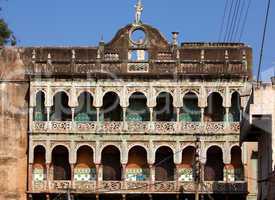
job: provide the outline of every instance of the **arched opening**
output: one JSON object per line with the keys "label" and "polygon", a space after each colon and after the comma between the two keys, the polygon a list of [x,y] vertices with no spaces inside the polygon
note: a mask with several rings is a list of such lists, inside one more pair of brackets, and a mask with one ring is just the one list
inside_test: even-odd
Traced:
{"label": "arched opening", "polygon": [[223,153],[221,148],[217,146],[211,146],[207,151],[207,160],[205,166],[205,181],[223,181],[223,176],[224,178],[223,171],[224,167],[223,158]]}
{"label": "arched opening", "polygon": [[93,97],[90,93],[86,92],[83,92],[78,98],[78,104],[79,104],[75,111],[75,121],[80,122],[94,121],[98,120],[95,118],[97,117],[96,113],[96,109],[93,105]]}
{"label": "arched opening", "polygon": [[183,106],[181,110],[180,117],[180,121],[192,122],[196,122],[200,121],[201,117],[200,109],[198,106],[198,98],[196,94],[192,92],[190,92],[186,94],[183,99]]}
{"label": "arched opening", "polygon": [[51,108],[51,120],[54,121],[71,121],[71,109],[68,104],[69,103],[69,99],[67,94],[64,92],[59,92],[54,96],[53,100],[53,104],[54,103],[52,107]]}
{"label": "arched opening", "polygon": [[40,145],[38,146],[36,146],[34,150],[34,154],[33,169],[33,180],[36,181],[44,181],[46,178],[46,151],[44,147]]}
{"label": "arched opening", "polygon": [[175,169],[174,158],[173,160],[174,155],[172,149],[168,147],[160,147],[156,152],[155,172],[155,177],[156,181],[174,181]]}
{"label": "arched opening", "polygon": [[74,179],[77,181],[95,181],[96,179],[96,169],[93,158],[93,151],[91,147],[87,146],[83,146],[79,148],[77,152],[77,162],[75,166],[74,173]]}
{"label": "arched opening", "polygon": [[45,107],[45,96],[44,92],[40,91],[36,94],[36,105],[34,109],[34,120],[37,121],[46,121],[47,119],[47,115]]}
{"label": "arched opening", "polygon": [[234,92],[232,95],[231,102],[230,114],[229,119],[231,121],[236,122],[240,121],[240,116],[241,104],[241,100],[240,96],[238,92]]}
{"label": "arched opening", "polygon": [[123,121],[123,114],[122,109],[120,105],[120,101],[119,97],[116,93],[112,92],[109,92],[105,94],[103,98],[103,105],[102,112],[104,117],[104,121]]}
{"label": "arched opening", "polygon": [[184,149],[182,153],[182,161],[181,166],[178,173],[179,173],[179,180],[182,181],[193,181],[194,179],[194,170],[195,155],[196,151],[195,147],[191,146],[189,146]]}
{"label": "arched opening", "polygon": [[150,119],[150,115],[149,110],[147,106],[147,99],[145,95],[141,93],[136,93],[132,94],[129,100],[129,106],[127,109],[127,121],[149,121]]}
{"label": "arched opening", "polygon": [[149,166],[147,162],[147,153],[145,149],[143,147],[139,146],[134,146],[129,152],[128,163],[126,169],[126,180],[129,181],[145,181],[149,179]]}
{"label": "arched opening", "polygon": [[118,148],[114,146],[106,146],[102,152],[102,159],[101,157],[103,168],[103,180],[110,181],[121,180],[121,174],[122,168],[120,160],[120,152]]}
{"label": "arched opening", "polygon": [[175,116],[173,104],[173,98],[171,94],[166,92],[163,92],[159,94],[157,98],[157,104],[154,110],[155,114],[156,121],[175,121]]}
{"label": "arched opening", "polygon": [[207,100],[208,106],[206,109],[205,114],[205,120],[207,121],[220,122],[224,121],[225,111],[224,107],[223,106],[223,99],[221,95],[219,93],[215,92],[209,95]]}
{"label": "arched opening", "polygon": [[234,146],[231,150],[231,164],[233,167],[233,172],[229,173],[229,176],[234,177],[234,180],[231,181],[243,181],[244,179],[244,167],[242,161],[242,151],[240,147],[238,146]]}
{"label": "arched opening", "polygon": [[53,149],[52,154],[53,173],[53,179],[56,180],[71,180],[71,169],[69,161],[69,153],[67,148],[63,146],[58,146]]}

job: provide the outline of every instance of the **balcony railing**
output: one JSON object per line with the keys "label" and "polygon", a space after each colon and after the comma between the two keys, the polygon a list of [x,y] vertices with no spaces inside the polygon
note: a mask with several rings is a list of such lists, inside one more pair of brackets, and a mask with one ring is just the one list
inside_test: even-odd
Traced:
{"label": "balcony railing", "polygon": [[32,188],[31,192],[35,193],[40,192],[57,193],[65,193],[69,188],[76,193],[135,193],[195,193],[196,189],[197,188],[199,193],[215,193],[242,194],[247,193],[247,182],[242,181],[238,182],[212,182],[206,181],[201,183],[196,187],[196,182],[187,182],[167,181],[155,182],[151,183],[148,181],[99,181],[99,184],[95,181],[50,181],[47,185],[47,181],[43,181],[37,182],[33,181]]}
{"label": "balcony railing", "polygon": [[196,133],[211,134],[240,134],[240,122],[203,122],[205,123],[197,122],[99,122],[73,122],[63,121],[59,122],[53,121],[44,122],[38,121],[33,121],[32,132],[37,133],[95,133],[103,133],[118,134],[125,133],[142,134],[146,133],[167,134],[192,134]]}

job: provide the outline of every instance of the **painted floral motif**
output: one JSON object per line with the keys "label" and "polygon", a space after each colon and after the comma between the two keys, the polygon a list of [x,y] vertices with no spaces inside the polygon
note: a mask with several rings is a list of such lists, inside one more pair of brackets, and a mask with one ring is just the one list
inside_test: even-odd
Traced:
{"label": "painted floral motif", "polygon": [[148,169],[136,168],[134,169],[126,169],[126,180],[129,181],[145,181],[149,179],[149,171]]}
{"label": "painted floral motif", "polygon": [[75,181],[89,181],[96,180],[96,169],[94,168],[76,168],[74,171],[74,177]]}
{"label": "painted floral motif", "polygon": [[37,182],[42,181],[44,181],[45,176],[44,175],[44,169],[36,168],[33,170],[33,180]]}
{"label": "painted floral motif", "polygon": [[180,168],[178,172],[179,174],[179,181],[186,182],[193,181],[193,172],[192,168],[181,168],[181,170]]}

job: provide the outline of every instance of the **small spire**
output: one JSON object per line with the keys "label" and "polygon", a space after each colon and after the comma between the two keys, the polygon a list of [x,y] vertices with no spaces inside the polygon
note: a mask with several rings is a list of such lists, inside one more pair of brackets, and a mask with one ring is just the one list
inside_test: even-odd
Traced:
{"label": "small spire", "polygon": [[36,59],[36,51],[37,50],[33,49],[32,54],[32,62],[35,63]]}
{"label": "small spire", "polygon": [[228,61],[229,59],[229,54],[228,50],[225,50],[225,60]]}
{"label": "small spire", "polygon": [[201,61],[204,61],[205,59],[205,50],[203,48],[201,51]]}
{"label": "small spire", "polygon": [[50,53],[48,53],[47,61],[49,65],[50,64],[52,63],[51,57],[52,58]]}
{"label": "small spire", "polygon": [[144,8],[142,4],[141,0],[138,0],[136,5],[135,6],[135,11],[136,9],[135,14],[135,24],[141,24],[142,22],[141,23],[141,18],[142,12]]}
{"label": "small spire", "polygon": [[73,48],[72,51],[72,60],[75,60],[76,56],[75,54],[75,50]]}
{"label": "small spire", "polygon": [[176,46],[178,45],[178,40],[179,32],[172,32],[172,37],[173,39],[172,44]]}

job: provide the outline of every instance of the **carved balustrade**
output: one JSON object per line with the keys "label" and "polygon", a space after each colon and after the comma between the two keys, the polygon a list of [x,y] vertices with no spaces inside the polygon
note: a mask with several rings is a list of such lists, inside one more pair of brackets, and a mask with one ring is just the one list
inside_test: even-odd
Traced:
{"label": "carved balustrade", "polygon": [[177,183],[176,181],[163,181],[159,182],[155,182],[152,186],[153,186],[152,188],[152,192],[156,192],[156,193],[160,192],[162,193],[169,192],[167,193],[174,192],[178,192]]}
{"label": "carved balustrade", "polygon": [[138,192],[150,192],[150,182],[148,181],[127,181],[125,184],[125,190],[126,190],[133,193]]}
{"label": "carved balustrade", "polygon": [[[98,184],[94,181],[49,181],[49,192],[54,193],[58,192],[61,193],[65,192],[69,189],[71,189],[78,193],[122,193],[120,192],[127,193],[195,193],[197,188],[199,193],[216,193],[223,194],[221,193],[236,194],[243,194],[247,193],[247,182],[242,181],[238,182],[217,182],[205,181],[201,183],[196,187],[196,182],[164,181],[155,182],[151,183],[148,181],[99,181]],[[32,181],[32,192],[44,192],[48,191],[46,186],[48,185],[46,181],[37,181],[39,182]]]}
{"label": "carved balustrade", "polygon": [[123,182],[121,181],[100,181],[99,184],[99,188],[97,190],[100,192],[108,192],[113,193],[111,192],[117,193],[123,189]]}
{"label": "carved balustrade", "polygon": [[70,132],[68,131],[72,130],[72,122],[64,121],[57,122],[54,121],[50,123],[50,127],[52,131],[57,132]]}
{"label": "carved balustrade", "polygon": [[109,122],[104,122],[100,123],[99,131],[101,132],[108,133],[121,133],[123,129],[123,122],[118,122],[113,121]]}
{"label": "carved balustrade", "polygon": [[238,194],[243,193],[247,193],[247,183],[245,182],[204,182],[200,184],[200,192],[203,193],[232,193],[230,194],[236,193]]}
{"label": "carved balustrade", "polygon": [[96,181],[74,181],[74,188],[76,191],[85,193],[92,192],[96,191]]}
{"label": "carved balustrade", "polygon": [[49,190],[53,192],[55,191],[56,192],[66,192],[67,190],[72,188],[72,181],[50,181],[49,184]]}
{"label": "carved balustrade", "polygon": [[114,134],[128,133],[139,134],[147,133],[166,134],[192,134],[196,133],[207,134],[240,134],[240,122],[232,122],[228,123],[224,122],[203,122],[205,123],[197,122],[124,122],[74,122],[70,122],[66,121],[62,122],[47,122],[33,121],[32,131],[36,133],[52,132],[55,133],[65,133],[69,132],[76,133],[98,133],[98,132]]}
{"label": "carved balustrade", "polygon": [[127,122],[127,131],[133,133],[143,133],[150,132],[150,127],[148,122]]}
{"label": "carved balustrade", "polygon": [[47,181],[32,181],[32,190],[35,192],[42,192],[47,190]]}

